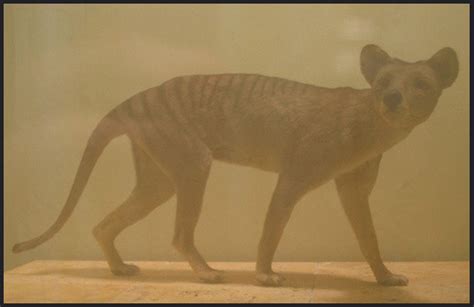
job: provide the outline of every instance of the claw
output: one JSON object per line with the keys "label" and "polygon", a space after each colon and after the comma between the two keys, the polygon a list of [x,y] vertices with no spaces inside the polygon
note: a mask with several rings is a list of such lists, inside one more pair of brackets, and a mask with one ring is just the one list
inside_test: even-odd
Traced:
{"label": "claw", "polygon": [[402,275],[394,274],[393,274],[388,275],[388,276],[378,280],[378,282],[380,285],[387,286],[407,286],[408,284],[408,278]]}
{"label": "claw", "polygon": [[261,284],[265,286],[276,287],[280,286],[285,279],[283,276],[273,272],[271,273],[258,273],[256,276],[257,281],[261,283]]}
{"label": "claw", "polygon": [[138,266],[131,264],[127,264],[123,263],[122,265],[115,267],[112,269],[111,270],[114,275],[123,276],[129,276],[138,274],[140,270]]}

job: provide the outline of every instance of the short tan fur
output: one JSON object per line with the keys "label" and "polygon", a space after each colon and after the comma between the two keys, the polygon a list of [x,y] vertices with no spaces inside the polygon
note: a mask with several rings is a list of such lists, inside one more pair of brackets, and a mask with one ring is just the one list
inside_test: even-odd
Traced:
{"label": "short tan fur", "polygon": [[114,240],[121,231],[148,215],[151,211],[177,194],[177,209],[173,246],[183,255],[200,278],[208,282],[219,282],[223,273],[209,267],[194,245],[194,232],[200,213],[206,184],[213,159],[254,167],[278,173],[279,177],[271,200],[259,245],[256,269],[256,279],[265,286],[279,286],[285,278],[272,271],[272,259],[295,204],[306,192],[334,179],[344,209],[356,236],[363,254],[380,284],[391,286],[408,284],[408,278],[390,272],[381,259],[368,201],[370,193],[375,183],[382,154],[410,134],[413,128],[427,119],[433,111],[443,90],[452,85],[458,75],[458,60],[454,50],[447,47],[440,50],[428,60],[409,63],[391,57],[377,45],[367,45],[362,49],[360,57],[362,73],[370,85],[369,89],[337,88],[325,88],[279,78],[253,74],[196,75],[177,77],[133,96],[119,105],[100,121],[90,138],[64,208],[55,223],[43,234],[31,240],[14,245],[13,252],[19,252],[33,248],[46,241],[61,229],[76,205],[97,160],[106,145],[114,138],[124,134],[131,139],[136,175],[136,185],[128,199],[95,227],[93,233],[104,253],[112,272],[118,275],[130,275],[140,271],[137,267],[123,262],[114,245]]}

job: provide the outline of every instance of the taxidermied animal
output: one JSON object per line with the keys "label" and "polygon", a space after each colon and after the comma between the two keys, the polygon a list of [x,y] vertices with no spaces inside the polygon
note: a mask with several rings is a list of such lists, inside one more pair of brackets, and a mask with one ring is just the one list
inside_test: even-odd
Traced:
{"label": "taxidermied animal", "polygon": [[407,277],[391,273],[381,259],[370,211],[368,198],[375,183],[382,154],[407,136],[418,125],[426,120],[433,111],[443,90],[451,86],[458,75],[458,60],[454,50],[447,47],[440,50],[428,60],[410,63],[391,57],[377,45],[367,45],[361,50],[360,61],[362,74],[371,86],[367,89],[339,88],[325,88],[279,78],[253,74],[194,75],[177,77],[135,95],[116,107],[100,121],[90,137],[65,206],[57,220],[46,232],[34,239],[15,245],[12,251],[19,252],[36,247],[49,239],[59,231],[71,214],[77,203],[95,164],[105,147],[112,139],[125,134],[131,141],[136,173],[136,185],[128,199],[94,228],[93,233],[103,251],[112,272],[118,276],[138,273],[138,267],[123,262],[114,245],[115,238],[123,230],[146,216],[154,209],[177,194],[177,209],[173,245],[186,259],[199,278],[209,283],[221,280],[222,272],[212,269],[199,253],[194,243],[194,232],[201,210],[205,188],[213,159],[249,166],[278,173],[279,177],[270,203],[258,249],[255,278],[264,285],[279,286],[285,278],[272,271],[273,256],[294,206],[304,194],[334,179],[343,206],[363,253],[379,283],[388,286],[407,285]]}

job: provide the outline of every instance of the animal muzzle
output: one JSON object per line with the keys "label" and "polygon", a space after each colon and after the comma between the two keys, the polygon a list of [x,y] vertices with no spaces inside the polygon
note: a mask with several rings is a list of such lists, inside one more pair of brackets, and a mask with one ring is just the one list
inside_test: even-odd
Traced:
{"label": "animal muzzle", "polygon": [[383,101],[389,111],[395,111],[397,108],[402,102],[403,97],[402,97],[401,93],[397,90],[392,90],[388,92],[383,96]]}

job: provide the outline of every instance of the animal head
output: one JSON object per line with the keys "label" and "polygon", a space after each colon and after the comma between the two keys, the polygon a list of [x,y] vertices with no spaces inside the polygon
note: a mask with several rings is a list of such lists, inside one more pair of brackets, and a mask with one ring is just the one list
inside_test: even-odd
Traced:
{"label": "animal head", "polygon": [[360,61],[362,74],[371,86],[376,98],[376,108],[384,120],[391,126],[397,128],[411,128],[426,120],[433,111],[443,90],[451,86],[457,77],[458,73],[458,61],[456,53],[452,48],[446,47],[435,53],[430,59],[411,63],[391,57],[379,47],[371,44],[364,47],[361,52]]}

